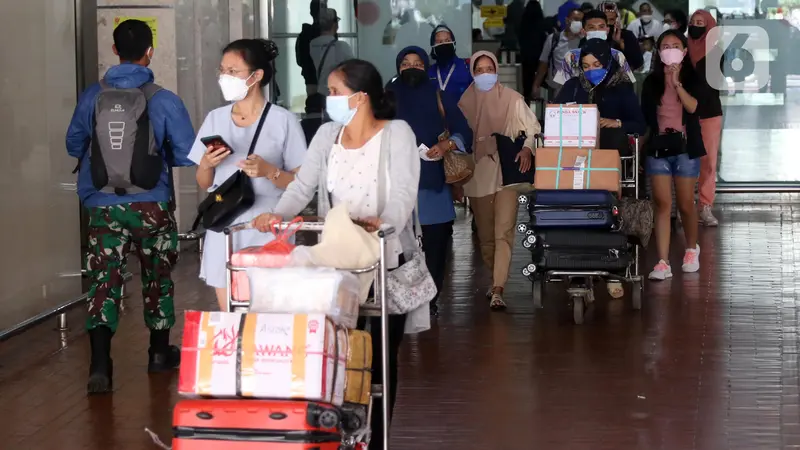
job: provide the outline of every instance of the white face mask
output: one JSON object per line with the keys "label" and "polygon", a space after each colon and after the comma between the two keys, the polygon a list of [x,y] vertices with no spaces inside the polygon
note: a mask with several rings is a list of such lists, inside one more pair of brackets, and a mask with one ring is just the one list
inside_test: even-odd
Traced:
{"label": "white face mask", "polygon": [[591,31],[587,31],[586,34],[586,38],[587,40],[592,39],[599,39],[606,40],[607,38],[607,33],[609,33],[605,30],[595,30]]}
{"label": "white face mask", "polygon": [[570,32],[574,34],[579,34],[582,28],[582,22],[578,21],[572,21],[570,24]]}
{"label": "white face mask", "polygon": [[646,24],[651,22],[652,18],[652,15],[643,15],[640,17],[642,22]]}
{"label": "white face mask", "polygon": [[251,86],[256,83],[248,85],[247,82],[253,75],[252,73],[247,79],[243,79],[227,74],[222,74],[219,79],[218,82],[224,98],[226,101],[235,102],[243,100],[247,95]]}

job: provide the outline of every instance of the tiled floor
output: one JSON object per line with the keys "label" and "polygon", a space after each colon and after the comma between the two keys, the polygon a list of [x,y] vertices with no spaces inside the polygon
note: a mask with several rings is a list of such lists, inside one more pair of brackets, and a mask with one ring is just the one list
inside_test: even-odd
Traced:
{"label": "tiled floor", "polygon": [[[702,272],[691,276],[678,275],[669,283],[646,285],[644,311],[632,312],[627,301],[609,301],[602,292],[592,319],[582,326],[575,326],[558,285],[548,289],[544,310],[533,310],[529,284],[518,273],[525,251],[518,248],[508,298],[511,307],[506,314],[489,313],[483,294],[487,280],[474,251],[468,224],[461,222],[456,229],[452,270],[438,323],[433,330],[403,343],[400,393],[393,430],[394,449],[524,450],[531,449],[638,449],[645,450],[800,449],[800,390],[798,368],[798,295],[800,288],[800,212],[796,196],[732,197],[720,213],[721,227],[701,232]],[[135,295],[114,343],[116,393],[112,396],[87,399],[84,394],[89,345],[78,328],[82,312],[70,314],[73,327],[66,349],[59,351],[58,334],[46,325],[0,345],[0,449],[131,450],[155,448],[143,429],[147,426],[162,436],[170,436],[170,409],[177,400],[174,376],[146,377],[145,370],[147,340]],[[179,308],[211,308],[212,299],[195,278],[197,264],[188,256],[177,271]],[[676,243],[674,257],[679,259],[681,244]]]}

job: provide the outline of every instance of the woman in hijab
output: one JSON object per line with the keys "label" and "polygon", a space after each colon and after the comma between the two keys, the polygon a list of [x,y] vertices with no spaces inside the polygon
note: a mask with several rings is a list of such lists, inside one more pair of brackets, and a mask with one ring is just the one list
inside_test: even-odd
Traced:
{"label": "woman in hijab", "polygon": [[[455,212],[451,190],[446,184],[444,166],[442,158],[445,153],[453,151],[469,152],[472,144],[472,132],[456,102],[437,91],[437,87],[427,74],[430,64],[427,54],[422,48],[411,46],[404,49],[397,55],[396,64],[398,75],[387,86],[387,90],[394,93],[397,110],[396,119],[406,121],[414,132],[420,149],[421,166],[418,196],[418,210],[422,233],[423,248],[428,268],[440,293],[443,285],[448,254],[448,246],[452,235]],[[437,297],[430,302],[431,315],[438,315]]]}
{"label": "woman in hijab", "polygon": [[[632,83],[628,75],[620,66],[607,41],[600,39],[589,39],[580,50],[579,56],[580,66],[577,76],[567,81],[554,100],[558,104],[572,103],[585,104],[596,104],[600,115],[600,147],[620,150],[621,154],[630,154],[627,135],[632,133],[643,134],[646,130],[646,124]],[[624,293],[622,284],[616,281],[608,281],[607,286],[609,294],[615,298],[621,298]]]}
{"label": "woman in hijab", "polygon": [[492,310],[503,310],[506,306],[503,297],[503,291],[508,278],[517,214],[517,192],[511,189],[503,189],[501,170],[495,133],[516,139],[523,131],[526,136],[522,149],[516,156],[520,171],[524,173],[532,169],[532,158],[535,146],[535,137],[541,130],[539,123],[531,109],[519,93],[498,83],[497,73],[498,62],[494,54],[484,51],[478,51],[470,58],[470,67],[474,81],[461,98],[459,105],[473,132],[473,148],[476,165],[474,176],[464,187],[464,194],[469,197],[476,223],[481,254],[485,264],[493,273],[493,284],[487,295]]}
{"label": "woman in hijab", "polygon": [[[707,94],[699,105],[696,113],[700,121],[702,137],[706,152],[706,156],[701,159],[701,167],[699,179],[699,221],[706,226],[718,226],[718,221],[712,212],[715,196],[717,172],[717,163],[723,122],[722,118],[723,114],[719,91],[710,86],[706,86]],[[709,76],[714,76],[707,71],[707,42],[709,31],[717,25],[715,19],[711,13],[701,9],[692,14],[688,30],[688,56],[698,75],[703,80],[709,80]],[[710,59],[715,61],[722,55],[716,55]],[[712,46],[712,50],[719,51],[716,47]]]}
{"label": "woman in hijab", "polygon": [[[613,57],[612,50],[607,41],[599,39],[590,39],[581,47],[579,55],[580,66],[576,76],[567,81],[554,100],[558,104],[572,103],[585,104],[597,104],[601,118],[600,125],[602,129],[621,129],[626,134],[636,133],[643,134],[646,128],[645,121],[632,83],[629,76],[620,66],[617,60]],[[602,142],[602,132],[600,145],[604,148],[616,148],[616,142],[610,143]]]}

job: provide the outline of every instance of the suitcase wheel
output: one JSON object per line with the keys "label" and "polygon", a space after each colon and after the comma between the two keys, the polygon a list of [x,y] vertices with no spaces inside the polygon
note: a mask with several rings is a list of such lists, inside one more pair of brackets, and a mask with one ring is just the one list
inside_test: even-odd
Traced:
{"label": "suitcase wheel", "polygon": [[328,410],[321,413],[319,417],[319,423],[322,428],[338,428],[340,420],[339,416],[336,412]]}
{"label": "suitcase wheel", "polygon": [[518,200],[519,204],[524,205],[528,203],[528,196],[523,194],[518,197]]}
{"label": "suitcase wheel", "polygon": [[528,228],[527,224],[523,223],[521,223],[517,225],[517,229],[519,233],[524,234],[527,232]]}
{"label": "suitcase wheel", "polygon": [[535,264],[531,263],[523,267],[522,272],[523,276],[528,277],[529,277],[534,274],[535,274],[537,267]]}

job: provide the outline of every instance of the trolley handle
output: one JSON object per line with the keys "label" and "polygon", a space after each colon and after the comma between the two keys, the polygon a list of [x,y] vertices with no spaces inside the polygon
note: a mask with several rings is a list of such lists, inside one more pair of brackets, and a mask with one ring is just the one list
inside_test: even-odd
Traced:
{"label": "trolley handle", "polygon": [[[304,217],[304,221],[300,223],[283,221],[278,226],[279,229],[285,229],[291,226],[296,227],[297,231],[310,231],[321,232],[325,222],[318,217]],[[223,231],[227,236],[240,231],[254,228],[252,222],[243,222],[225,227]],[[395,232],[394,226],[383,224],[378,231],[378,236],[382,238],[386,238],[394,234]],[[363,223],[357,220],[353,222],[359,225],[363,225]]]}

